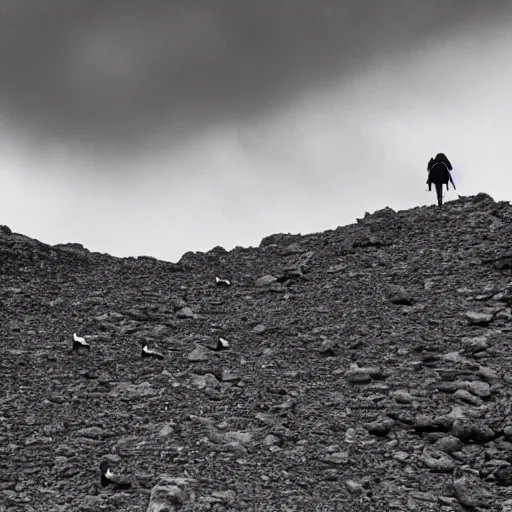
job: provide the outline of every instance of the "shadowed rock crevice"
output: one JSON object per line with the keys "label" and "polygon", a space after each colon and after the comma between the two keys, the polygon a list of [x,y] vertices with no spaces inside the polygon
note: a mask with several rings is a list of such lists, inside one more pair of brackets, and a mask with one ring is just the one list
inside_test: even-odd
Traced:
{"label": "shadowed rock crevice", "polygon": [[[379,510],[458,511],[465,507],[509,510],[512,479],[512,350],[512,285],[509,266],[495,263],[510,258],[512,206],[481,194],[447,203],[444,208],[424,207],[398,212],[385,209],[333,230],[307,235],[274,234],[263,239],[259,247],[185,254],[178,263],[165,262],[152,258],[117,258],[89,251],[78,244],[51,246],[0,227],[0,337],[2,341],[0,409],[0,508],[7,512],[26,511],[289,510]],[[101,462],[131,486],[102,485],[98,472]],[[88,350],[73,349],[73,333],[87,341]]]}

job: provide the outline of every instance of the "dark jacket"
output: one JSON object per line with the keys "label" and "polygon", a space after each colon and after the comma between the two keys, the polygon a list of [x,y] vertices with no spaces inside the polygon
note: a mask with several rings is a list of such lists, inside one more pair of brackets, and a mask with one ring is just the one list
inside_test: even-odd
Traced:
{"label": "dark jacket", "polygon": [[453,169],[451,164],[445,154],[439,152],[435,158],[431,158],[428,164],[427,168],[429,173],[427,183],[444,184],[448,185],[449,182],[453,183],[450,172]]}

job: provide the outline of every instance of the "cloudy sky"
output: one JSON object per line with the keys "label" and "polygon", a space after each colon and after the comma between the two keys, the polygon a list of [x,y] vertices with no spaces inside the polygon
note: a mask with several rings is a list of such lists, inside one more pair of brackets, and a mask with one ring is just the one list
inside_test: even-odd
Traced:
{"label": "cloudy sky", "polygon": [[174,262],[187,250],[207,250],[215,246],[257,245],[262,237],[277,232],[309,232],[335,228],[384,206],[402,209],[435,202],[434,194],[426,193],[426,162],[436,153],[443,150],[455,166],[454,178],[462,195],[486,191],[499,200],[511,200],[512,172],[511,114],[512,4],[509,0],[432,0],[420,3],[407,0],[193,0],[0,0],[0,224],[48,243],[81,242],[89,249],[121,256],[151,255]]}

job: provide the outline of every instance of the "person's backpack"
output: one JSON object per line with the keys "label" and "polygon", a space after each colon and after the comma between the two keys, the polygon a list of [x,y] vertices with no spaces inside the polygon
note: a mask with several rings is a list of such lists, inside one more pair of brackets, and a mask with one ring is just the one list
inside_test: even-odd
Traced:
{"label": "person's backpack", "polygon": [[442,163],[447,166],[448,171],[452,171],[452,167],[451,163],[444,153],[438,153],[435,158],[435,162],[437,163],[438,162]]}

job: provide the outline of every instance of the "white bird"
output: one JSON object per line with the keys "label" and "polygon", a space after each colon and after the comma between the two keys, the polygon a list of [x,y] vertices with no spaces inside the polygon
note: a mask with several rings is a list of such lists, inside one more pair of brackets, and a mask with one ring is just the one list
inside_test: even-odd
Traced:
{"label": "white bird", "polygon": [[141,357],[144,358],[151,357],[159,359],[164,359],[163,355],[153,350],[149,349],[147,345],[143,345],[141,352]]}
{"label": "white bird", "polygon": [[231,285],[231,283],[229,280],[225,279],[220,279],[220,278],[216,276],[216,278],[215,278],[217,286],[224,286],[226,287]]}
{"label": "white bird", "polygon": [[89,349],[90,349],[90,344],[86,341],[84,337],[78,336],[75,332],[73,335],[73,350],[83,347]]}
{"label": "white bird", "polygon": [[100,464],[101,482],[102,487],[105,487],[111,484],[120,489],[128,489],[132,487],[132,483],[127,480],[123,480],[118,476],[113,473],[108,466],[108,462],[105,461]]}
{"label": "white bird", "polygon": [[229,348],[229,342],[225,339],[221,337],[222,338],[219,338],[217,346],[217,350],[221,350]]}
{"label": "white bird", "polygon": [[200,345],[214,352],[218,352],[229,349],[229,343],[226,339],[222,338],[219,338],[216,346],[202,345],[201,343]]}

